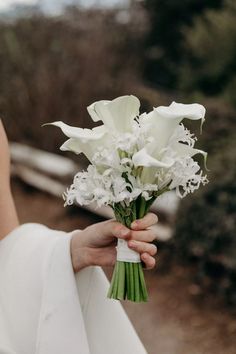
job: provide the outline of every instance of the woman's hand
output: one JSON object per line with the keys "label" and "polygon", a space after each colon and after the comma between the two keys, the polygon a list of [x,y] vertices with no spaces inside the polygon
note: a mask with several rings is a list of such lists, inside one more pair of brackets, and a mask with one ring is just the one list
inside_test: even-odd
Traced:
{"label": "woman's hand", "polygon": [[117,237],[127,241],[130,248],[140,254],[141,259],[145,264],[145,269],[151,269],[154,267],[156,262],[154,257],[157,252],[157,247],[151,243],[156,237],[154,231],[148,228],[157,223],[158,219],[156,215],[152,213],[149,213],[143,218],[133,222],[130,229],[124,226],[120,223],[114,220],[111,220],[94,224],[81,231],[74,231],[71,240],[71,250],[72,264],[75,272],[77,272],[83,268],[90,265],[109,266],[113,266],[116,261],[116,251]]}

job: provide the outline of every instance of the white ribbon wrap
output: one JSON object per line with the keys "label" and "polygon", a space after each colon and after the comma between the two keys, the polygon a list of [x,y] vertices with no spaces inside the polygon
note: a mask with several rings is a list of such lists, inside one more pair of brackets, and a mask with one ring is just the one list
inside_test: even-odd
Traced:
{"label": "white ribbon wrap", "polygon": [[141,262],[140,258],[140,254],[133,250],[128,247],[128,242],[122,239],[118,239],[118,243],[116,248],[117,250],[117,260],[120,261],[133,263],[137,263]]}

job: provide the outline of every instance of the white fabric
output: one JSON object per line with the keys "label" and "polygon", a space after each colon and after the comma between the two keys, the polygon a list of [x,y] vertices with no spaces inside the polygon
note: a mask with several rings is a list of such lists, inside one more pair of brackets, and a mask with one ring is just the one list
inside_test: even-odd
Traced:
{"label": "white fabric", "polygon": [[117,250],[117,260],[120,261],[133,263],[137,263],[141,262],[140,255],[140,254],[129,248],[128,245],[127,241],[120,239],[118,239]]}
{"label": "white fabric", "polygon": [[107,299],[106,296],[109,284],[102,270],[97,267],[90,267],[81,271],[75,276],[72,268],[70,254],[70,235],[63,232],[51,230],[40,224],[25,224],[15,230],[0,242],[0,354],[7,354],[146,354],[145,350],[119,302]]}

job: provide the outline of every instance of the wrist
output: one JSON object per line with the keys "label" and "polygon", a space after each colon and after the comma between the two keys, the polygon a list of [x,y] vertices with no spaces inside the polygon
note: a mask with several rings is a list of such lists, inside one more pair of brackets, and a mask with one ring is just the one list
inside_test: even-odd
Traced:
{"label": "wrist", "polygon": [[75,233],[71,238],[70,248],[72,265],[74,272],[76,273],[86,267],[90,265],[88,259],[89,261],[89,248],[84,246],[81,239],[78,235],[78,233]]}

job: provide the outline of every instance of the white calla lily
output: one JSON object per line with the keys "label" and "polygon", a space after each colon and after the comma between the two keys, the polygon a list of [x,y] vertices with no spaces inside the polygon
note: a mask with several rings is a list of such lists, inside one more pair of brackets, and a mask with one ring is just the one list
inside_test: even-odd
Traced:
{"label": "white calla lily", "polygon": [[207,152],[206,152],[202,150],[196,149],[186,144],[184,144],[180,142],[176,142],[175,144],[172,144],[172,148],[176,153],[178,157],[188,157],[186,156],[192,157],[198,154],[200,154],[203,156],[204,160],[205,168],[207,169],[206,165],[207,155],[208,155]]}
{"label": "white calla lily", "polygon": [[[198,154],[204,155],[205,165],[206,163],[207,154],[204,151],[192,148],[195,142],[191,135],[184,127],[180,125],[181,121],[185,118],[204,121],[205,109],[202,105],[196,104],[185,105],[173,102],[170,106],[167,107],[163,106],[155,108],[151,113],[142,115],[140,121],[141,126],[146,127],[149,135],[152,137],[152,141],[148,143],[140,150],[134,154],[132,160],[135,167],[142,166],[143,170],[141,176],[141,180],[145,183],[155,183],[158,170],[162,170],[162,176],[168,183],[169,177],[169,170],[173,167],[177,160],[190,158]],[[167,177],[164,178],[164,172]]]}
{"label": "white calla lily", "polygon": [[195,155],[199,154],[203,155],[204,159],[205,168],[207,169],[206,165],[207,155],[205,151],[193,148],[186,144],[178,142],[174,142],[176,143],[172,143],[171,148],[172,154],[168,155],[169,154],[164,154],[164,149],[160,155],[164,155],[158,160],[151,156],[148,152],[147,148],[144,148],[136,153],[133,157],[133,162],[136,167],[141,166],[145,167],[142,172],[141,178],[144,183],[153,183],[156,179],[156,175],[157,169],[165,169],[167,170],[173,166],[177,159],[181,159],[195,156]]}
{"label": "white calla lily", "polygon": [[164,168],[168,168],[172,166],[174,162],[174,160],[170,158],[165,161],[162,161],[155,158],[151,156],[148,150],[148,147],[146,147],[136,153],[134,155],[132,160],[135,166],[152,167]]}
{"label": "white calla lily", "polygon": [[[203,155],[206,164],[207,153],[194,148],[196,137],[180,123],[185,118],[192,120],[200,120],[204,123],[205,109],[201,104],[184,104],[173,102],[168,106],[155,107],[151,113],[139,115],[140,102],[134,95],[118,97],[112,101],[99,101],[92,104],[87,108],[90,115],[95,122],[102,121],[102,125],[92,129],[83,129],[70,126],[61,122],[50,123],[60,128],[69,139],[61,146],[61,150],[68,150],[77,153],[84,153],[92,164],[89,174],[82,173],[79,185],[75,180],[76,185],[68,192],[67,196],[69,203],[75,198],[75,186],[81,196],[80,203],[86,203],[87,194],[83,192],[84,188],[97,200],[102,203],[114,204],[124,199],[127,203],[141,195],[147,200],[152,197],[154,191],[162,192],[168,189],[175,188],[178,195],[184,196],[191,193],[199,187],[200,183],[207,184],[207,178],[203,175],[197,162],[192,158],[197,154]],[[93,185],[97,193],[90,193]],[[127,189],[127,179],[131,183]],[[122,181],[121,185],[115,182]],[[103,192],[105,199],[101,198]],[[102,188],[100,183],[105,183]],[[115,186],[119,186],[118,190]]]}
{"label": "white calla lily", "polygon": [[57,121],[49,124],[59,127],[66,136],[70,138],[59,148],[63,151],[71,151],[77,154],[83,153],[91,162],[94,155],[97,151],[98,147],[107,146],[109,145],[109,136],[106,127],[102,125],[103,126],[96,127],[92,129],[84,129],[70,126],[60,121]]}
{"label": "white calla lily", "polygon": [[[186,118],[193,120],[200,120],[204,121],[205,113],[205,109],[202,105],[198,104],[184,104],[172,102],[170,106],[161,106],[156,108],[148,114],[142,115],[141,120],[142,125],[147,125],[149,133],[153,138],[152,142],[149,143],[144,149],[144,151],[141,150],[134,154],[133,159],[135,166],[144,166],[149,167],[154,166],[158,167],[158,164],[161,168],[162,161],[160,159],[162,151],[168,146],[169,140],[182,120]],[[171,162],[166,163],[169,165]],[[144,152],[146,156],[144,157]]]}
{"label": "white calla lily", "polygon": [[135,117],[139,115],[140,102],[136,96],[130,95],[122,96],[115,99],[111,101],[98,101],[94,103],[87,107],[88,112],[93,120],[96,122],[101,120],[107,128],[115,132],[127,133],[132,131],[133,122]]}
{"label": "white calla lily", "polygon": [[161,106],[154,108],[152,112],[143,116],[142,119],[142,124],[147,124],[149,128],[150,135],[155,139],[149,149],[153,148],[153,151],[160,150],[166,146],[169,139],[181,121],[185,118],[192,120],[201,120],[203,125],[205,114],[205,109],[202,105],[194,103],[195,104],[184,104],[173,102],[168,106]]}
{"label": "white calla lily", "polygon": [[107,134],[107,129],[103,126],[99,126],[92,129],[73,127],[66,124],[61,121],[57,121],[52,123],[47,123],[47,125],[53,125],[59,127],[66,136],[70,138],[80,139],[84,142],[88,141],[89,140],[97,140],[103,137],[106,132]]}
{"label": "white calla lily", "polygon": [[148,151],[148,147],[146,147],[135,153],[132,160],[134,164],[135,167],[141,166],[144,167],[141,174],[141,181],[144,183],[155,183],[157,169],[169,169],[174,164],[175,160],[171,158],[168,158],[162,161],[161,159],[157,159],[151,156],[149,152]]}
{"label": "white calla lily", "polygon": [[181,122],[183,118],[187,118],[193,120],[197,120],[202,119],[204,122],[205,118],[204,119],[205,115],[206,110],[205,110],[204,106],[201,105],[196,103],[191,104],[187,104],[177,103],[174,101],[168,106],[160,106],[155,109],[161,116],[171,119],[179,119],[179,123]]}

